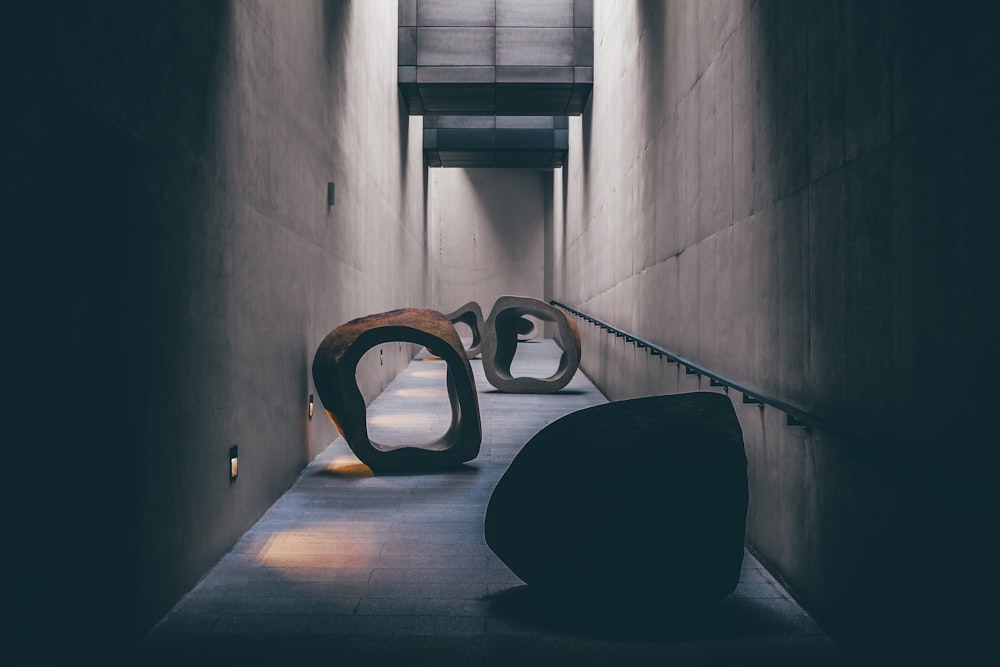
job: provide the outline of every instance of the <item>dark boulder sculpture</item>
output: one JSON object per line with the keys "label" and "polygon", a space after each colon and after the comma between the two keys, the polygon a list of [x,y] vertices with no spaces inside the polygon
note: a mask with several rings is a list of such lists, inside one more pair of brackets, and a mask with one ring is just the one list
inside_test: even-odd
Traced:
{"label": "dark boulder sculpture", "polygon": [[[481,426],[477,394],[472,370],[454,326],[443,314],[432,310],[407,308],[356,319],[339,326],[326,336],[317,350],[312,366],[314,384],[326,412],[357,457],[374,471],[414,471],[451,467],[473,459],[478,455],[481,443]],[[441,438],[418,447],[397,447],[373,441],[368,436],[367,408],[356,378],[357,364],[366,351],[383,343],[396,341],[420,344],[447,363],[447,388],[452,411],[450,428]]]}
{"label": "dark boulder sculpture", "polygon": [[485,327],[485,322],[483,313],[479,304],[475,302],[469,302],[454,311],[445,315],[453,324],[459,322],[463,323],[469,327],[472,333],[472,339],[468,348],[464,348],[468,359],[472,359],[479,355],[481,351],[482,332]]}
{"label": "dark boulder sculpture", "polygon": [[488,546],[529,588],[575,605],[622,603],[617,609],[676,609],[714,603],[732,592],[738,583],[743,559],[748,497],[747,464],[741,428],[728,395],[697,392],[623,400],[577,411],[546,426],[526,443],[495,487],[487,507],[484,532]]}
{"label": "dark boulder sculpture", "polygon": [[[482,346],[482,357],[484,373],[491,386],[508,393],[549,393],[558,391],[568,384],[578,369],[581,356],[581,341],[578,329],[563,311],[543,301],[529,297],[517,296],[501,296],[496,301],[485,324]],[[544,322],[555,323],[554,341],[563,350],[557,371],[549,378],[511,377],[511,366],[517,347],[519,337],[524,329],[525,315],[530,315]]]}

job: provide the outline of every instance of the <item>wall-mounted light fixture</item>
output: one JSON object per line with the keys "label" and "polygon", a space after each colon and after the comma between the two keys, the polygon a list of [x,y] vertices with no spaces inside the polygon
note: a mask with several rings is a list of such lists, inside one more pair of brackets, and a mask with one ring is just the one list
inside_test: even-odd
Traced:
{"label": "wall-mounted light fixture", "polygon": [[238,475],[238,445],[234,445],[229,448],[230,470],[230,480],[232,481],[236,479]]}
{"label": "wall-mounted light fixture", "polygon": [[328,182],[327,187],[327,204],[328,208],[334,206],[335,198],[335,184],[332,182]]}
{"label": "wall-mounted light fixture", "polygon": [[314,394],[309,394],[308,407],[308,415],[309,419],[312,419],[314,412]]}

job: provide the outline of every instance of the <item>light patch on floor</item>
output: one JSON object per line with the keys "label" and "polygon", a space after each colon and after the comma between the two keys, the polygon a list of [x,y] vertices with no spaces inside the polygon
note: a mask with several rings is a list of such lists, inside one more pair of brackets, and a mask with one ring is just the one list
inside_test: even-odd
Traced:
{"label": "light patch on floor", "polygon": [[268,539],[256,558],[263,565],[276,568],[335,568],[354,569],[372,567],[380,547],[373,537],[375,533],[374,523],[370,527],[356,521],[349,526],[324,525],[312,528],[288,530],[275,533]]}
{"label": "light patch on floor", "polygon": [[373,471],[366,465],[359,460],[356,456],[351,455],[349,456],[339,456],[334,458],[327,466],[326,470],[332,474],[345,477],[373,477]]}

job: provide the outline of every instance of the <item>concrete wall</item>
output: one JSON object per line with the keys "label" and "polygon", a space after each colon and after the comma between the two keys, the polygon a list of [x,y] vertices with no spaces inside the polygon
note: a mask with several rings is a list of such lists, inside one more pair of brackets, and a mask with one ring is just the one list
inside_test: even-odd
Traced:
{"label": "concrete wall", "polygon": [[551,178],[549,171],[502,169],[443,169],[430,169],[428,193],[430,243],[432,255],[432,302],[437,309],[447,313],[470,301],[477,301],[487,317],[496,299],[503,295],[522,295],[541,299],[544,295],[545,192]]}
{"label": "concrete wall", "polygon": [[[845,439],[785,426],[782,413],[737,403],[750,460],[751,502],[747,533],[750,543],[837,637],[856,648],[923,651],[938,643],[957,651],[965,644],[947,641],[980,626],[973,611],[984,587],[994,590],[987,560],[988,527],[996,524],[996,447],[982,437],[991,392],[970,378],[995,375],[989,320],[996,307],[995,281],[988,274],[998,235],[988,194],[998,172],[985,146],[998,146],[987,81],[998,81],[989,36],[997,11],[972,3],[924,6],[908,2],[685,1],[595,2],[595,85],[591,105],[581,118],[571,118],[569,162],[555,177],[549,264],[553,296],[738,381],[783,399],[859,435]],[[715,388],[590,326],[582,325],[585,371],[610,398]]]}
{"label": "concrete wall", "polygon": [[[429,298],[420,125],[401,110],[395,82],[396,2],[192,2],[12,3],[5,10],[13,70],[5,128],[13,138],[7,154],[18,167],[2,265],[9,341],[4,347],[4,377],[18,390],[5,423],[5,485],[16,500],[12,533],[15,633],[40,664],[137,637],[186,592],[293,481],[304,465],[337,436],[319,404],[313,421],[307,419],[311,357],[324,334],[347,319],[404,306],[427,306]],[[405,365],[412,349],[387,345],[382,366],[372,354],[358,376],[371,397]],[[228,450],[239,445],[239,478],[229,482]],[[327,182],[336,183],[335,206],[327,208]]]}

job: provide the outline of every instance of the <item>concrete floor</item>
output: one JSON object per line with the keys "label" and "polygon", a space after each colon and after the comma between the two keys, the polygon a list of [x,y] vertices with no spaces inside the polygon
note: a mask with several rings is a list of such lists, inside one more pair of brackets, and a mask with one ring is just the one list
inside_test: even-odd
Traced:
{"label": "concrete floor", "polygon": [[[490,552],[484,541],[483,518],[492,489],[519,448],[544,425],[570,412],[606,401],[581,372],[560,394],[513,395],[497,392],[486,382],[480,360],[474,360],[483,426],[481,455],[458,471],[430,474],[371,475],[339,438],[304,470],[300,478],[152,631],[136,657],[136,664],[529,665],[716,665],[720,664],[841,665],[847,660],[827,636],[748,552],[737,591],[707,613],[682,619],[660,619],[654,610],[608,610],[607,616],[582,615],[546,606]],[[448,425],[443,361],[418,357],[373,403],[369,415],[373,438],[395,443],[437,437]],[[555,369],[559,350],[549,339],[521,344],[513,369],[516,375],[548,376]]]}

